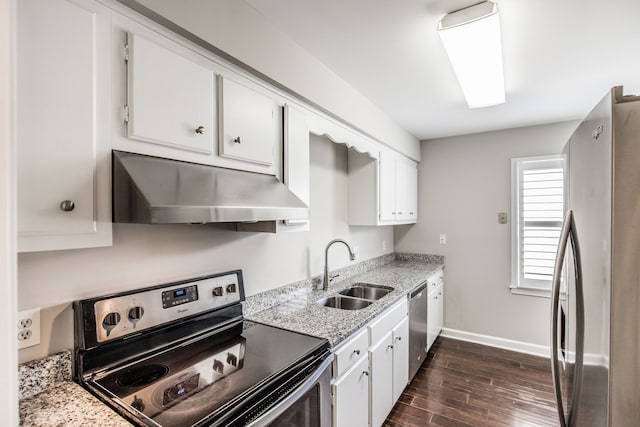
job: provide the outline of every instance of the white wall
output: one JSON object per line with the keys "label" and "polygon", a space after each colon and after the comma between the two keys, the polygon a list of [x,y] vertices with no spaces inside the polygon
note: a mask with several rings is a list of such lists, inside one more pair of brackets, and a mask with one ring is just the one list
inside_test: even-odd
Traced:
{"label": "white wall", "polygon": [[[510,158],[560,153],[578,122],[559,123],[423,141],[419,169],[419,219],[417,225],[397,227],[395,233],[395,251],[441,254],[445,256],[445,327],[468,332],[533,344],[548,346],[549,324],[549,299],[511,294],[508,287],[510,279],[510,224],[498,225],[498,212],[508,212],[510,221]],[[447,234],[447,245],[439,245],[439,234]]]}
{"label": "white wall", "polygon": [[[235,232],[211,225],[154,225],[114,224],[113,247],[89,249],[20,254],[18,258],[19,290],[18,300],[19,310],[42,306],[42,345],[19,351],[20,361],[30,360],[73,346],[73,324],[70,301],[238,268],[243,269],[247,294],[251,295],[262,291],[321,274],[323,266],[324,247],[329,240],[336,237],[343,237],[360,248],[360,261],[392,252],[393,231],[392,227],[348,227],[347,221],[347,152],[344,146],[332,143],[328,139],[312,136],[310,147],[311,169],[311,226],[308,232],[269,234]],[[331,248],[330,269],[342,267],[351,263],[344,247]],[[383,238],[388,242],[388,251],[380,250]]]}
{"label": "white wall", "polygon": [[[373,136],[386,144],[391,145],[404,154],[417,160],[419,156],[419,143],[417,139],[401,128],[376,106],[337,75],[269,22],[257,11],[244,1],[236,0],[183,0],[178,2],[173,0],[138,0],[144,5],[232,56]],[[326,29],[330,32],[330,22]]]}

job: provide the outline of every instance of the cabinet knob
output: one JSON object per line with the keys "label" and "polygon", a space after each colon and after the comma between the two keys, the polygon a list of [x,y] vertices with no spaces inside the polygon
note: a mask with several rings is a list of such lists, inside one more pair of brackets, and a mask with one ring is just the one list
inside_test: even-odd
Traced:
{"label": "cabinet knob", "polygon": [[204,128],[206,127],[200,126],[194,130],[198,134],[204,134],[206,129]]}
{"label": "cabinet knob", "polygon": [[398,341],[401,341],[402,337],[400,336],[395,338],[397,342]]}
{"label": "cabinet knob", "polygon": [[402,212],[398,212],[399,216],[400,215],[404,214]]}
{"label": "cabinet knob", "polygon": [[365,369],[362,373],[367,376],[369,376],[369,372],[366,370]]}
{"label": "cabinet knob", "polygon": [[388,345],[387,348],[393,349],[395,347],[392,345]]}
{"label": "cabinet knob", "polygon": [[73,211],[75,207],[75,203],[73,201],[69,200],[65,200],[61,202],[60,207],[61,210],[67,212]]}
{"label": "cabinet knob", "polygon": [[239,136],[237,137],[233,140],[234,143],[241,144],[241,137]]}
{"label": "cabinet knob", "polygon": [[409,215],[414,215],[414,212],[410,212]]}
{"label": "cabinet knob", "polygon": [[392,215],[395,215],[397,213],[395,212],[391,212]]}
{"label": "cabinet knob", "polygon": [[360,350],[358,349],[354,350],[353,353],[357,354],[355,355],[360,355]]}

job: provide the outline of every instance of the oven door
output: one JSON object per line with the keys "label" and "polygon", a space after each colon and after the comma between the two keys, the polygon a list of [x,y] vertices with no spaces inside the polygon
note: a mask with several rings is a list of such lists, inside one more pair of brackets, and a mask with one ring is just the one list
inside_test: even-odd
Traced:
{"label": "oven door", "polygon": [[331,354],[318,367],[304,382],[284,399],[247,426],[254,427],[260,427],[264,426],[275,427],[330,427],[332,418],[331,407],[330,385],[332,370],[333,355]]}

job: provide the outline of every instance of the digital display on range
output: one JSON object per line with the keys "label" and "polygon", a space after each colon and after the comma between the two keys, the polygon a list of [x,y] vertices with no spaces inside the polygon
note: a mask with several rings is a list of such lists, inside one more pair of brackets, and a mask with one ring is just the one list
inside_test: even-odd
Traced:
{"label": "digital display on range", "polygon": [[162,293],[162,300],[163,308],[168,308],[198,300],[198,294],[197,285],[192,285],[187,287],[164,291]]}

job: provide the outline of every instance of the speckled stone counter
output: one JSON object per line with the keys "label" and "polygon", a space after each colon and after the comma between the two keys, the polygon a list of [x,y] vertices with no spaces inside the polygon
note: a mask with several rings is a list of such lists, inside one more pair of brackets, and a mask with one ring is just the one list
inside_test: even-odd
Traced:
{"label": "speckled stone counter", "polygon": [[71,381],[72,374],[71,351],[65,351],[42,359],[26,363],[19,366],[19,413],[21,426],[45,427],[60,426],[70,427],[91,426],[96,425],[114,427],[128,427],[132,425],[77,384]]}
{"label": "speckled stone counter", "polygon": [[[370,270],[352,275],[345,274],[346,278],[332,283],[327,291],[317,290],[316,280],[293,284],[278,290],[271,291],[248,298],[247,305],[249,312],[245,311],[245,317],[250,320],[278,327],[328,339],[333,348],[399,299],[406,298],[408,293],[427,279],[430,275],[444,267],[444,258],[435,256],[407,254],[396,254],[390,259],[381,260],[379,265],[374,265]],[[393,291],[369,306],[359,310],[344,310],[316,305],[316,301],[324,297],[333,295],[357,282],[361,282],[394,287]],[[271,306],[270,308],[253,312],[251,308],[261,306]]]}

